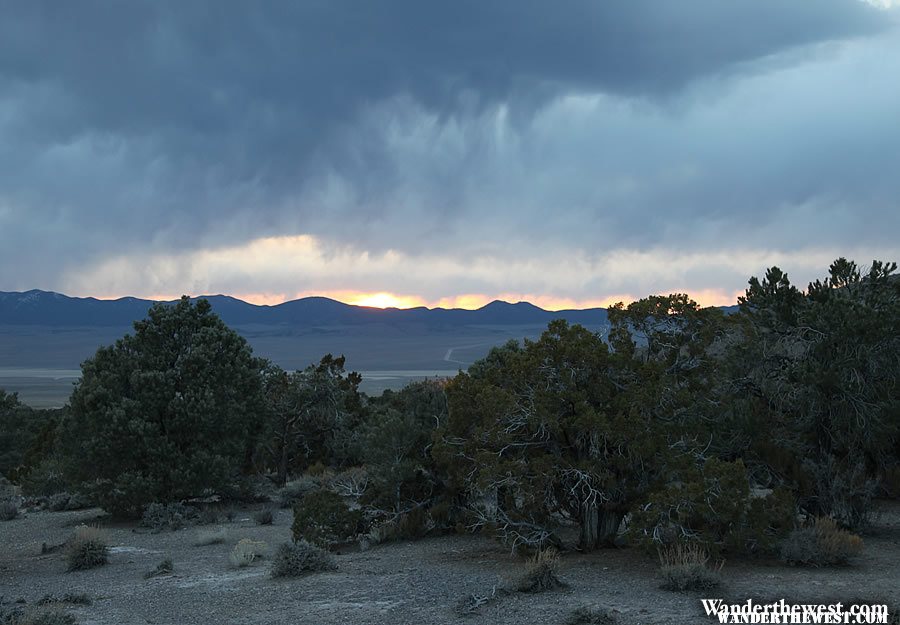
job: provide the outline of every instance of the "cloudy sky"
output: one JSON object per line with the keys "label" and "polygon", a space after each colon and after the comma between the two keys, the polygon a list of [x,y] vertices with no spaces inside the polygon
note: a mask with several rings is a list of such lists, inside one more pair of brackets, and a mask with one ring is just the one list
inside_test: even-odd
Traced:
{"label": "cloudy sky", "polygon": [[227,293],[264,304],[316,293],[369,304],[476,306],[493,299],[528,300],[552,308],[603,304],[659,292],[687,291],[704,304],[732,303],[750,277],[777,263],[801,284],[822,275],[833,258],[900,260],[900,10],[886,0],[569,0],[563,2],[460,0],[454,2],[322,0],[243,2],[0,1],[0,290],[44,289],[102,297]]}

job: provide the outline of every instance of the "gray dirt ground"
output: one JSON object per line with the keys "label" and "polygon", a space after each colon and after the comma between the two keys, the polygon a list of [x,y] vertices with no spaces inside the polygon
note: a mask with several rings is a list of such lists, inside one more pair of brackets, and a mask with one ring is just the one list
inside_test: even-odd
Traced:
{"label": "gray dirt ground", "polygon": [[[0,596],[5,603],[21,598],[31,604],[46,594],[87,593],[94,599],[93,605],[68,608],[82,624],[244,624],[248,625],[345,624],[562,624],[578,606],[604,606],[618,610],[621,625],[712,623],[700,613],[700,594],[679,594],[660,590],[655,562],[631,549],[607,550],[588,555],[568,554],[562,558],[560,576],[569,588],[535,595],[510,594],[482,607],[476,615],[460,616],[453,609],[466,595],[486,593],[516,576],[524,564],[493,540],[477,536],[451,536],[382,545],[363,551],[338,556],[338,571],[279,581],[268,577],[268,561],[243,569],[232,569],[227,558],[232,546],[241,538],[266,541],[270,551],[289,538],[290,510],[279,510],[273,526],[256,526],[248,508],[224,526],[229,537],[225,544],[194,547],[196,535],[212,526],[153,534],[132,525],[106,526],[113,550],[108,566],[80,572],[66,572],[62,553],[41,554],[41,543],[56,544],[65,540],[77,523],[94,519],[99,511],[61,512],[28,512],[16,520],[0,523]],[[708,595],[730,599],[827,601],[853,598],[897,602],[900,594],[900,502],[883,503],[883,511],[871,533],[865,535],[865,552],[853,566],[837,569],[797,569],[770,562],[725,563],[725,587]],[[143,576],[165,557],[174,559],[174,574],[147,580]]]}

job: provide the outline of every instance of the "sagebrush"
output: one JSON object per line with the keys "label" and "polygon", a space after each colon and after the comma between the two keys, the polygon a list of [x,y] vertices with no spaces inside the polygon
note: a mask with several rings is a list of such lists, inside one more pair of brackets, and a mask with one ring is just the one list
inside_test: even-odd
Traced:
{"label": "sagebrush", "polygon": [[234,566],[240,568],[248,566],[259,560],[264,558],[267,548],[266,543],[261,541],[255,541],[245,538],[240,540],[230,553],[229,558],[230,563]]}
{"label": "sagebrush", "polygon": [[100,528],[92,526],[79,526],[75,531],[66,548],[66,554],[69,571],[89,569],[108,564],[109,551],[105,534]]}
{"label": "sagebrush", "polygon": [[321,490],[306,495],[301,502],[294,507],[294,520],[292,526],[292,534],[295,542],[303,539],[326,548],[350,540],[357,535],[362,519],[362,513],[357,510],[351,510],[342,497],[331,491]]}
{"label": "sagebrush", "polygon": [[200,513],[196,508],[177,502],[164,504],[157,502],[146,505],[141,518],[141,525],[154,532],[173,531],[181,529],[200,520]]}
{"label": "sagebrush", "polygon": [[721,571],[723,563],[716,565],[711,565],[709,556],[703,547],[694,543],[689,544],[677,544],[660,550],[660,572],[663,578],[662,588],[667,590],[680,591],[709,590],[721,585]]}
{"label": "sagebrush", "polygon": [[273,559],[271,573],[272,577],[297,577],[313,573],[333,570],[337,568],[334,556],[325,550],[304,540],[293,543],[285,543],[280,545]]}
{"label": "sagebrush", "polygon": [[840,528],[834,520],[826,517],[818,517],[811,524],[793,531],[781,542],[780,553],[782,560],[789,564],[811,566],[815,567],[847,564],[851,559],[862,551],[863,541],[859,536]]}
{"label": "sagebrush", "polygon": [[560,561],[558,552],[551,548],[537,552],[529,561],[525,571],[516,582],[515,588],[518,592],[535,593],[561,588],[566,586],[558,577]]}

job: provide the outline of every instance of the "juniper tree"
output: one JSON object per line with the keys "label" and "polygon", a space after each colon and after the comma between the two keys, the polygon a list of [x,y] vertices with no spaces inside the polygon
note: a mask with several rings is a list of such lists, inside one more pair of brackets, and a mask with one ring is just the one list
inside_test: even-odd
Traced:
{"label": "juniper tree", "polygon": [[278,483],[284,484],[291,469],[303,469],[315,462],[336,465],[349,463],[353,454],[352,434],[359,422],[362,412],[361,398],[358,389],[362,377],[357,372],[345,373],[345,358],[327,354],[316,364],[299,371],[289,373],[276,366],[268,366],[265,375],[265,387],[268,417],[264,447],[268,462],[275,467]]}
{"label": "juniper tree", "polygon": [[56,425],[66,409],[34,409],[19,401],[17,393],[8,393],[0,388],[0,474],[19,483],[51,452],[55,435]]}
{"label": "juniper tree", "polygon": [[380,396],[369,401],[367,418],[358,433],[359,454],[368,471],[369,482],[363,499],[365,504],[390,519],[420,508],[424,510],[433,506],[445,493],[444,474],[437,468],[433,455],[433,438],[435,431],[447,422],[447,400],[444,381],[426,380],[412,383],[398,391],[387,390]]}
{"label": "juniper tree", "polygon": [[435,452],[458,486],[468,488],[471,493],[494,494],[496,509],[483,511],[476,524],[491,525],[514,544],[538,544],[561,541],[559,531],[566,522],[579,526],[579,546],[587,551],[612,542],[626,512],[654,478],[655,457],[660,451],[661,440],[651,416],[637,406],[619,378],[621,356],[611,353],[601,337],[580,326],[570,326],[563,320],[552,322],[538,341],[525,341],[524,347],[507,345],[453,380],[448,387],[449,417]]}
{"label": "juniper tree", "polygon": [[756,398],[758,411],[767,416],[776,447],[784,451],[771,467],[781,480],[799,491],[802,504],[812,513],[832,515],[848,527],[865,522],[878,479],[887,464],[896,461],[900,416],[900,281],[895,274],[896,264],[875,261],[865,274],[854,262],[841,258],[831,264],[828,278],[811,283],[805,292],[795,288],[781,270],[773,266],[762,280],[753,277],[740,305],[752,332],[743,346],[744,382],[746,393]]}
{"label": "juniper tree", "polygon": [[186,296],[174,304],[153,304],[147,318],[134,324],[134,333],[123,337],[82,363],[82,377],[71,396],[71,414],[64,420],[59,438],[74,481],[91,490],[103,506],[116,513],[136,515],[149,501],[169,502],[223,488],[235,474],[249,467],[263,409],[261,371],[262,361],[254,357],[246,341],[222,322],[205,299],[193,303]]}

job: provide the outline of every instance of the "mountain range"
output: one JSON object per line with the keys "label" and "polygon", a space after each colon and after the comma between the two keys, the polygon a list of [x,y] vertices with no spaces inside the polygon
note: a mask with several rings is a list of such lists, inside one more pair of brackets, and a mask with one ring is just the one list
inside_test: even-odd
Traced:
{"label": "mountain range", "polygon": [[[608,317],[604,308],[573,310],[548,311],[526,302],[511,303],[496,300],[476,310],[433,308],[385,309],[351,305],[323,297],[307,297],[272,306],[252,304],[229,296],[202,296],[211,303],[214,311],[229,325],[252,326],[256,325],[297,327],[352,326],[371,324],[385,324],[393,326],[412,326],[443,327],[489,325],[546,325],[550,320],[562,318],[572,323],[595,326],[605,324]],[[23,325],[81,327],[125,327],[144,317],[154,301],[130,297],[112,300],[72,297],[49,291],[32,290],[24,292],[0,292],[0,325]]]}

